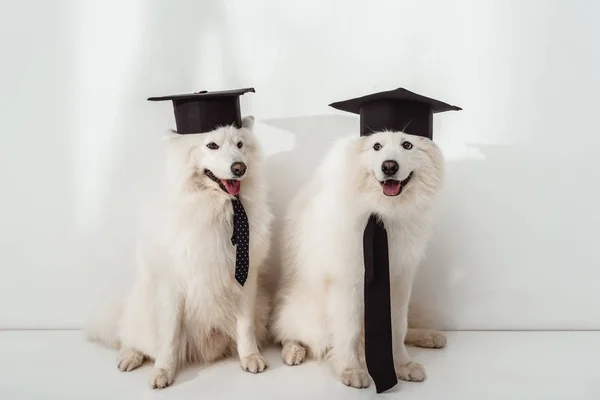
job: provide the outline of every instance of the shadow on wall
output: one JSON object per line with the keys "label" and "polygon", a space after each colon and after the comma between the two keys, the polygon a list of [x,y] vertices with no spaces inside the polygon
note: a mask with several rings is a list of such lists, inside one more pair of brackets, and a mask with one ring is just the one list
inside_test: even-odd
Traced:
{"label": "shadow on wall", "polygon": [[[472,293],[476,288],[473,283],[478,272],[463,264],[465,252],[475,258],[477,252],[472,248],[477,246],[477,237],[481,238],[481,232],[472,232],[473,225],[469,223],[469,212],[476,207],[465,198],[477,199],[479,207],[494,207],[491,203],[485,203],[485,194],[481,193],[477,175],[485,171],[485,161],[480,160],[460,159],[461,160],[445,160],[446,177],[444,187],[438,198],[436,206],[437,220],[434,231],[434,235],[428,247],[425,258],[421,264],[413,287],[409,312],[409,323],[410,327],[441,329],[457,329],[456,320],[460,318],[464,305],[476,303],[479,296],[485,296],[485,293]],[[488,291],[487,287],[481,289]]]}
{"label": "shadow on wall", "polygon": [[[484,156],[478,160],[466,158],[446,161],[447,174],[445,187],[439,198],[436,232],[417,278],[412,297],[416,306],[415,318],[419,325],[447,329],[560,329],[566,325],[564,316],[595,303],[597,288],[589,276],[588,266],[600,264],[600,256],[594,244],[600,222],[600,214],[575,213],[571,201],[557,196],[557,190],[577,194],[574,200],[581,210],[592,210],[597,207],[599,193],[592,187],[582,187],[580,181],[594,181],[597,175],[591,150],[574,146],[568,149],[559,146],[540,152],[537,144],[516,146],[474,144],[469,146]],[[593,323],[587,325],[575,320],[569,324],[577,329],[593,329]],[[577,284],[578,296],[572,296],[565,288],[569,285]],[[572,179],[573,171],[578,171],[578,179]]]}
{"label": "shadow on wall", "polygon": [[[437,220],[433,237],[414,284],[411,300],[410,325],[418,327],[444,329],[481,329],[481,325],[472,325],[475,320],[479,324],[490,324],[489,329],[497,328],[492,321],[502,316],[496,314],[507,307],[512,300],[505,297],[508,278],[506,263],[512,263],[525,253],[527,224],[522,215],[519,197],[513,194],[528,192],[527,196],[537,197],[536,190],[530,184],[528,174],[510,175],[505,167],[522,156],[525,163],[526,154],[509,146],[470,144],[469,148],[479,154],[480,158],[462,157],[452,158],[445,161],[446,175],[444,187],[438,198],[436,208]],[[497,293],[504,293],[501,299],[495,297]]]}

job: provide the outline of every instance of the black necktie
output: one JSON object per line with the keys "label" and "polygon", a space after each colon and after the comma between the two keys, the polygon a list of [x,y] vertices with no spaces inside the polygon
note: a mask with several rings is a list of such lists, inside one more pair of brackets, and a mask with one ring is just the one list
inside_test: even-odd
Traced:
{"label": "black necktie", "polygon": [[364,232],[363,241],[363,248],[365,272],[364,285],[364,298],[365,348],[366,362],[368,370],[375,383],[377,393],[385,392],[395,386],[397,382],[393,358],[391,317],[389,263],[387,236],[383,223],[377,220],[375,216],[371,215]]}
{"label": "black necktie", "polygon": [[233,245],[237,245],[236,250],[235,278],[241,286],[243,286],[248,276],[249,264],[249,226],[248,219],[243,206],[237,195],[232,201],[234,215],[233,222],[233,234],[231,240]]}

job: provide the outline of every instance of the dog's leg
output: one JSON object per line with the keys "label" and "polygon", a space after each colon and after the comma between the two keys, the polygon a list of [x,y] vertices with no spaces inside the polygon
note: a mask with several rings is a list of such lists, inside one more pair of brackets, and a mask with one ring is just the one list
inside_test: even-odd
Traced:
{"label": "dog's leg", "polygon": [[443,348],[446,344],[446,339],[445,335],[441,332],[436,330],[426,329],[421,329],[409,328],[406,335],[405,341],[404,341],[406,345],[425,348]]}
{"label": "dog's leg", "polygon": [[174,379],[178,362],[177,357],[179,347],[180,333],[183,311],[183,300],[180,294],[165,284],[159,286],[157,293],[156,304],[156,309],[158,333],[158,347],[153,370],[148,384],[154,389],[161,389],[171,385]]}
{"label": "dog's leg", "polygon": [[407,334],[407,326],[408,308],[411,292],[414,274],[410,272],[406,272],[400,276],[394,278],[392,285],[391,301],[392,317],[392,330],[394,361],[397,377],[400,379],[408,381],[423,381],[425,378],[425,371],[422,365],[412,361],[406,348],[405,342]]}
{"label": "dog's leg", "polygon": [[361,366],[358,351],[358,346],[361,335],[364,306],[362,302],[362,290],[358,287],[347,282],[340,282],[331,286],[329,293],[328,313],[331,324],[332,343],[331,356],[330,360],[338,379],[346,385],[357,388],[367,388],[371,381],[366,370]]}
{"label": "dog's leg", "polygon": [[255,315],[255,306],[257,285],[255,276],[250,275],[244,287],[244,297],[240,303],[240,311],[238,315],[236,323],[237,349],[242,369],[252,373],[258,373],[264,371],[267,365],[265,360],[260,353],[258,347],[257,343],[254,323]]}

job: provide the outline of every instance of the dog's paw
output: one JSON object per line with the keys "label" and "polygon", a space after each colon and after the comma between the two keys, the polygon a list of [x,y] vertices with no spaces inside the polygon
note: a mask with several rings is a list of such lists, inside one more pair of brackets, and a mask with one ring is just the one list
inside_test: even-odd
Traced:
{"label": "dog's paw", "polygon": [[161,389],[165,388],[173,383],[174,374],[162,368],[153,368],[149,381],[149,386],[153,389]]}
{"label": "dog's paw", "polygon": [[240,360],[240,364],[243,370],[252,373],[259,373],[265,370],[267,366],[266,361],[260,354],[252,354],[252,355],[245,357]]}
{"label": "dog's paw", "polygon": [[442,348],[446,346],[446,339],[445,335],[441,332],[433,330],[424,330],[415,341],[414,345],[419,347],[426,348]]}
{"label": "dog's paw", "polygon": [[305,359],[307,353],[306,348],[301,345],[300,343],[292,341],[284,343],[282,350],[282,358],[285,364],[290,366],[297,365],[301,364]]}
{"label": "dog's paw", "polygon": [[139,367],[143,364],[144,360],[144,355],[140,352],[136,350],[131,349],[123,351],[119,354],[118,362],[117,364],[120,371],[124,372],[128,372],[133,370]]}
{"label": "dog's paw", "polygon": [[447,341],[445,336],[443,333],[436,331],[432,331],[432,332],[429,337],[425,344],[427,345],[423,347],[436,348],[442,348],[446,346]]}
{"label": "dog's paw", "polygon": [[409,329],[406,336],[405,340],[405,344],[418,347],[427,348],[442,348],[446,346],[446,337],[442,332],[434,330],[424,329]]}
{"label": "dog's paw", "polygon": [[369,387],[370,383],[370,379],[368,374],[365,370],[361,369],[353,368],[348,368],[341,371],[339,378],[341,382],[348,386],[356,388],[365,388]]}
{"label": "dog's paw", "polygon": [[396,369],[396,374],[399,379],[407,381],[420,382],[424,380],[426,376],[424,368],[421,364],[415,362],[411,362],[407,364]]}

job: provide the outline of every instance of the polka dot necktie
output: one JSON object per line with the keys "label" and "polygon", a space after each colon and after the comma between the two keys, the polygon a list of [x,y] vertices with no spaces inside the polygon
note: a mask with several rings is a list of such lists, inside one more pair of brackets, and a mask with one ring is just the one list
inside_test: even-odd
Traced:
{"label": "polka dot necktie", "polygon": [[231,239],[232,244],[236,246],[236,254],[235,277],[236,281],[242,286],[243,286],[248,276],[249,266],[249,224],[247,216],[243,206],[237,195],[232,201],[234,215],[233,222],[233,234]]}

